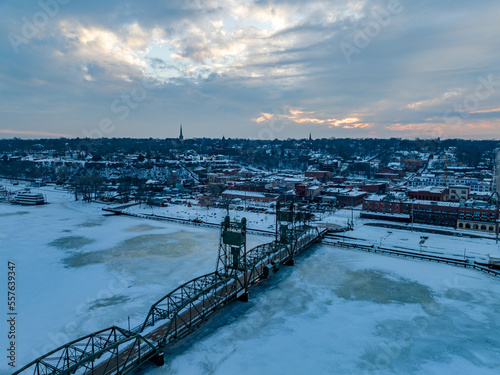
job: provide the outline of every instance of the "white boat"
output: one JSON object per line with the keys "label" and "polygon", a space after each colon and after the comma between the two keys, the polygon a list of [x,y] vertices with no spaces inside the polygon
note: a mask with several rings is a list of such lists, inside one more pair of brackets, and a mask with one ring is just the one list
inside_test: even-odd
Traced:
{"label": "white boat", "polygon": [[23,192],[19,192],[13,199],[14,203],[25,205],[41,205],[46,203],[43,194],[39,193]]}

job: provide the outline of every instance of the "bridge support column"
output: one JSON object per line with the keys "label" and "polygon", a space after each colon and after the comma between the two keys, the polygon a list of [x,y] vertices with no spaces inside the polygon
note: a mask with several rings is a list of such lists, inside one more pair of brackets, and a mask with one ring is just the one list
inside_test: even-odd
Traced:
{"label": "bridge support column", "polygon": [[287,260],[284,264],[287,266],[295,266],[295,259],[293,258],[291,258]]}
{"label": "bridge support column", "polygon": [[154,363],[157,367],[160,367],[164,365],[165,363],[165,359],[164,354],[163,352],[159,352],[159,353],[149,359],[149,361]]}
{"label": "bridge support column", "polygon": [[151,358],[150,361],[154,363],[157,367],[159,367],[163,366],[165,362],[164,359],[164,353],[165,352],[161,351],[160,352]]}
{"label": "bridge support column", "polygon": [[242,294],[238,297],[237,296],[237,300],[244,302],[248,302],[249,300],[249,293],[247,292],[245,292]]}
{"label": "bridge support column", "polygon": [[160,349],[164,348],[167,344],[167,340],[164,338],[162,338],[162,339],[158,341],[158,345]]}

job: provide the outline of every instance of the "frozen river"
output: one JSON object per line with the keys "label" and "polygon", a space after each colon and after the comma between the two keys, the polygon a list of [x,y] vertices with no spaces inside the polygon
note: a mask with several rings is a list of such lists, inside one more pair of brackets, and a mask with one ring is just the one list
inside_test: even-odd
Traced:
{"label": "frozen river", "polygon": [[225,313],[186,344],[168,354],[166,367],[158,368],[151,366],[144,373],[151,375],[184,374],[385,374],[498,374],[500,367],[500,281],[475,271],[441,265],[337,249],[324,245],[318,245],[298,261],[294,268],[284,268],[271,280],[253,291],[249,304],[234,303]]}
{"label": "frozen river", "polygon": [[[143,322],[151,305],[177,286],[195,277],[214,270],[219,243],[219,233],[215,230],[119,216],[104,216],[101,205],[70,201],[72,195],[51,193],[48,205],[32,207],[0,204],[0,247],[3,266],[0,272],[0,278],[7,281],[7,261],[16,263],[16,296],[17,320],[16,363],[18,367],[65,343],[95,331],[116,325],[127,328],[129,316],[132,327]],[[254,246],[270,240],[268,238],[249,235],[248,246]],[[0,374],[10,373],[7,362],[2,360],[0,364]],[[1,347],[7,350],[7,334],[0,336]],[[6,319],[1,319],[0,330],[5,333],[8,329]],[[7,292],[6,281],[2,287],[5,302]]]}
{"label": "frozen river", "polygon": [[[183,374],[250,374],[263,373],[286,374],[498,374],[500,366],[500,281],[475,271],[418,261],[404,260],[317,245],[298,260],[296,267],[285,267],[271,279],[252,290],[250,303],[233,303],[208,325],[197,332],[187,341],[167,354],[165,367],[146,366],[138,373],[152,375]],[[0,247],[3,261],[15,261],[17,269],[17,367],[68,341],[115,324],[126,328],[128,315],[133,326],[141,322],[152,303],[180,284],[214,269],[219,235],[218,231],[127,217],[103,217],[100,205],[71,202],[71,196],[61,192],[49,195],[50,205],[38,207],[0,205]],[[249,248],[270,239],[249,236]],[[0,361],[0,374],[11,373],[5,361]],[[0,335],[1,348],[7,348],[6,335]],[[6,332],[6,321],[2,318],[1,331]],[[2,267],[0,277],[5,280],[6,267]]]}

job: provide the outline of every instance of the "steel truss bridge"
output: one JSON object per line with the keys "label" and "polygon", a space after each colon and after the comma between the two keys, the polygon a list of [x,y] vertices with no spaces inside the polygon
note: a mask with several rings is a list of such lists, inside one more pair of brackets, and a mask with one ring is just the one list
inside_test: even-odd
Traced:
{"label": "steel truss bridge", "polygon": [[[160,366],[164,364],[163,351],[176,341],[182,339],[230,302],[237,299],[248,300],[248,290],[253,284],[277,271],[282,264],[293,265],[296,255],[320,240],[324,234],[314,227],[304,225],[295,227],[287,233],[286,240],[278,235],[275,241],[251,249],[235,255],[237,249],[244,249],[242,244],[239,248],[222,242],[216,271],[208,274],[197,277],[178,287],[152,305],[143,323],[129,331],[115,326],[90,334],[66,344],[36,359],[13,374],[32,375],[80,374],[104,375],[125,374],[137,368],[147,361],[151,361]],[[246,227],[243,221],[239,233],[245,235]],[[235,229],[228,226],[222,229],[230,233]]]}

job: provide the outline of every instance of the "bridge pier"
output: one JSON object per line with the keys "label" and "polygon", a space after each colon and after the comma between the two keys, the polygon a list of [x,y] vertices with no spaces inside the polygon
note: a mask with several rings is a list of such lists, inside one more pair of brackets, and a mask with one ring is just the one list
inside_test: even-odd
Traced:
{"label": "bridge pier", "polygon": [[295,259],[293,258],[291,258],[287,260],[284,264],[284,265],[289,266],[295,266]]}
{"label": "bridge pier", "polygon": [[244,302],[248,302],[249,300],[249,294],[246,290],[244,293],[237,297],[237,300]]}
{"label": "bridge pier", "polygon": [[163,366],[165,362],[164,359],[164,353],[165,352],[161,351],[158,353],[149,360],[150,361],[154,363],[157,367],[159,367]]}

